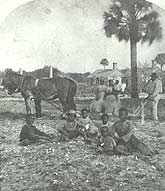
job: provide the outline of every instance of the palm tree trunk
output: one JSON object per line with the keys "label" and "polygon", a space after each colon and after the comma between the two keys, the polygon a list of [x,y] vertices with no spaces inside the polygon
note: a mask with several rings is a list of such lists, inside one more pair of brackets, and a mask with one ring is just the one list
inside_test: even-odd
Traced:
{"label": "palm tree trunk", "polygon": [[138,92],[137,81],[138,83],[137,74],[137,44],[136,40],[133,39],[135,38],[130,38],[130,42],[131,56],[131,97],[134,98],[138,98]]}

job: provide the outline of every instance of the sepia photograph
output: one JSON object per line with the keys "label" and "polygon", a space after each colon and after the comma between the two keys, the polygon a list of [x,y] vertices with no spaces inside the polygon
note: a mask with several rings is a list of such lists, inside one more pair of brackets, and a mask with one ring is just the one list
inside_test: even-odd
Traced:
{"label": "sepia photograph", "polygon": [[165,191],[165,186],[165,0],[0,0],[0,191]]}

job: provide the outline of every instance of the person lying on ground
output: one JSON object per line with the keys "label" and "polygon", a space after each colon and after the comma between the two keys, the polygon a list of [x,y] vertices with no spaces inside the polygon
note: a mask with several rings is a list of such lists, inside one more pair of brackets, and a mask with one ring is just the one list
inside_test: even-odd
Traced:
{"label": "person lying on ground", "polygon": [[26,116],[26,123],[22,128],[20,134],[20,145],[26,146],[27,145],[34,143],[42,142],[42,140],[43,140],[47,141],[51,139],[51,136],[43,132],[36,128],[33,124],[35,120],[35,117],[32,115],[30,114]]}
{"label": "person lying on ground", "polygon": [[112,136],[115,140],[116,144],[115,151],[116,154],[128,155],[134,151],[139,152],[143,155],[151,155],[153,154],[151,150],[134,135],[134,131],[135,127],[128,119],[127,121],[128,115],[128,109],[123,107],[119,109],[119,121],[115,122],[112,126]]}
{"label": "person lying on ground", "polygon": [[79,119],[79,123],[82,128],[81,129],[81,133],[84,138],[84,141],[87,143],[91,144],[96,142],[97,140],[98,134],[99,136],[99,131],[97,127],[95,126],[94,122],[90,119],[88,110],[86,109],[82,109],[81,112],[81,118]]}
{"label": "person lying on ground", "polygon": [[98,143],[96,150],[97,152],[102,153],[110,154],[114,154],[114,152],[113,152],[116,145],[115,141],[112,137],[113,132],[112,134],[111,124],[109,122],[109,116],[106,114],[104,114],[101,116],[102,124],[100,128],[100,133],[101,137],[100,135]]}

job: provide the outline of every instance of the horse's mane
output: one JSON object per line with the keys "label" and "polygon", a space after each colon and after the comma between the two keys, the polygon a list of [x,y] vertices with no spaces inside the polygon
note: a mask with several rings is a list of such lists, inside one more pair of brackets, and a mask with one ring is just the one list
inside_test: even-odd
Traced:
{"label": "horse's mane", "polygon": [[[7,69],[5,72],[5,76],[7,74],[11,75],[9,74],[13,74],[17,76],[21,77],[21,76],[27,79],[40,79],[51,80],[51,78],[47,77],[43,77],[37,78],[36,76],[26,75],[22,75],[17,72],[12,70],[13,69]],[[74,83],[76,83],[76,81],[69,77],[55,76],[54,79],[56,79],[61,78],[66,79]]]}
{"label": "horse's mane", "polygon": [[5,74],[11,74],[11,73],[16,75],[19,76],[23,76],[17,72],[16,72],[11,69],[7,69],[5,72]]}

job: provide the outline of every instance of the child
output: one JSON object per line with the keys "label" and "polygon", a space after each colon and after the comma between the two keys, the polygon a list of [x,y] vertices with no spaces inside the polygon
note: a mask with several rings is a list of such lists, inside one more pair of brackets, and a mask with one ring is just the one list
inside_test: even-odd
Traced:
{"label": "child", "polygon": [[108,122],[109,118],[110,117],[106,114],[103,114],[101,117],[102,122],[102,126],[100,128],[100,132],[101,136],[99,140],[98,147],[98,149],[97,149],[100,153],[113,154],[114,149],[116,145],[115,141],[112,137],[113,132],[112,131],[110,123]]}
{"label": "child", "polygon": [[119,121],[115,122],[112,127],[113,131],[113,136],[117,144],[117,147],[115,148],[115,152],[118,154],[128,155],[129,153],[133,151],[133,150],[138,151],[144,155],[151,155],[152,153],[145,144],[139,141],[137,137],[135,137],[133,133],[134,131],[134,126],[131,122],[127,120],[128,114],[128,110],[125,108],[123,107],[119,109]]}
{"label": "child", "polygon": [[47,134],[43,132],[36,128],[33,124],[35,120],[34,116],[30,115],[27,115],[26,119],[26,123],[22,128],[20,134],[20,145],[26,146],[32,143],[36,143],[40,141],[41,140],[50,140],[51,137]]}
{"label": "child", "polygon": [[81,132],[82,130],[82,134],[86,143],[91,143],[96,141],[97,139],[97,137],[99,133],[98,129],[94,124],[91,119],[90,120],[89,114],[87,109],[83,109],[82,108],[81,113],[82,118],[79,119],[79,123],[80,123],[82,127]]}
{"label": "child", "polygon": [[76,119],[76,111],[72,110],[70,110],[67,114],[67,120],[63,127],[60,130],[59,128],[60,137],[60,141],[68,141],[78,137],[80,134],[81,136],[80,130],[80,126],[77,120]]}

